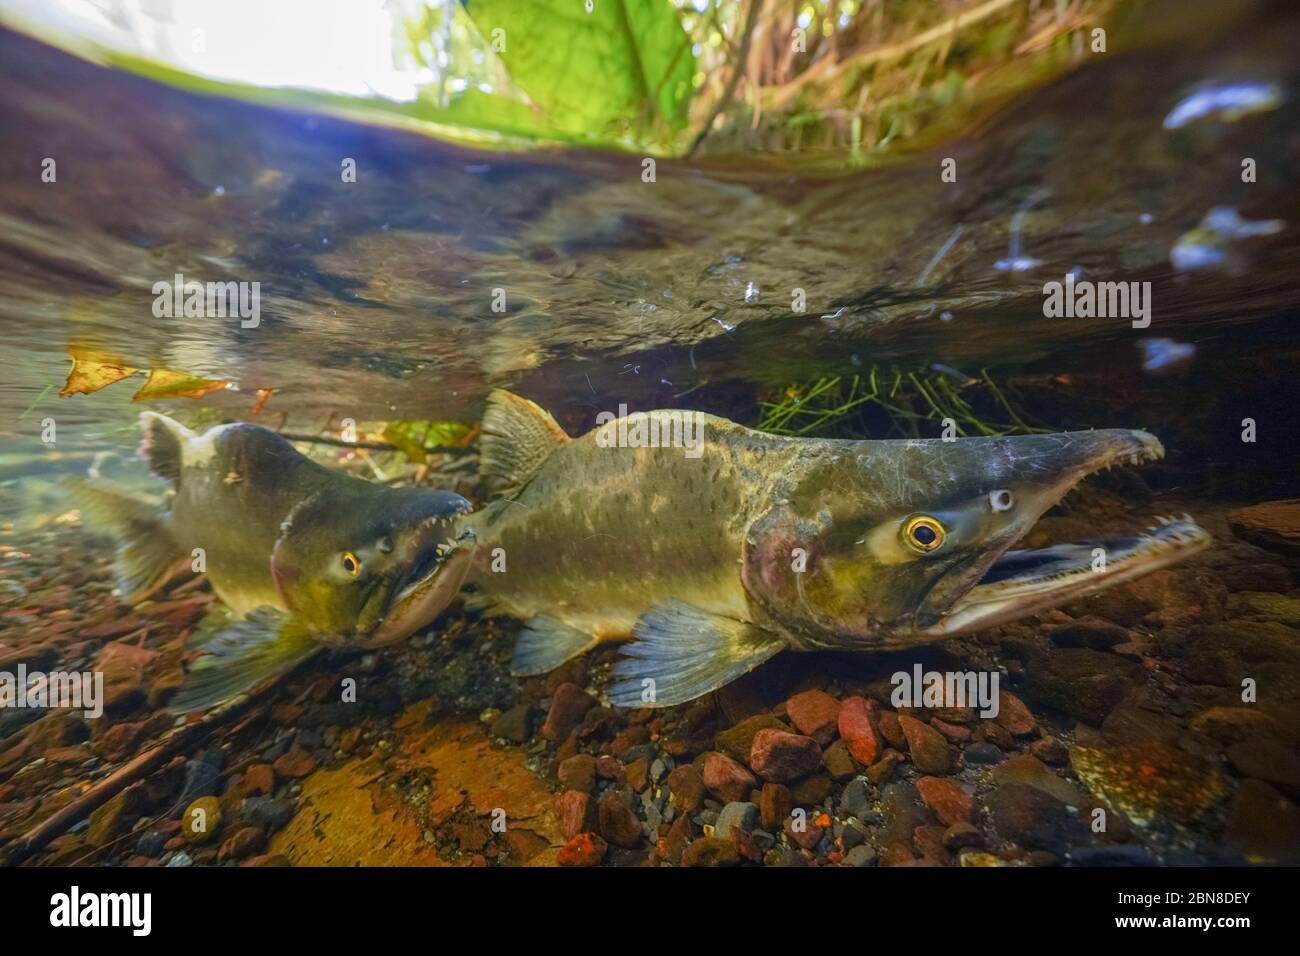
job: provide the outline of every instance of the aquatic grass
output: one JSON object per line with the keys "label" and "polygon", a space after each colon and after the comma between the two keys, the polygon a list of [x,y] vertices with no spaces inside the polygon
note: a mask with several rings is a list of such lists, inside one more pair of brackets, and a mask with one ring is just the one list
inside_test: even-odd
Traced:
{"label": "aquatic grass", "polygon": [[959,437],[1044,433],[1052,430],[1034,425],[985,369],[970,378],[948,368],[906,369],[897,367],[884,370],[874,365],[868,372],[845,376],[822,376],[810,382],[788,386],[777,400],[759,402],[760,418],[756,426],[761,431],[792,437],[880,438],[893,437],[917,438],[939,437],[947,420]]}

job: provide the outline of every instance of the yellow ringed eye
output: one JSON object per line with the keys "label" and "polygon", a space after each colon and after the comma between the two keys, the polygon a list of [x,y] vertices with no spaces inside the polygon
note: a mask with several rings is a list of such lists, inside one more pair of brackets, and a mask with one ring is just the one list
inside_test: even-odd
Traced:
{"label": "yellow ringed eye", "polygon": [[361,569],[361,562],[351,551],[343,552],[341,560],[343,568],[347,574],[354,578],[360,575]]}
{"label": "yellow ringed eye", "polygon": [[942,545],[946,536],[946,532],[938,520],[928,515],[917,515],[908,520],[903,529],[903,537],[908,546],[919,553],[928,553],[934,551]]}

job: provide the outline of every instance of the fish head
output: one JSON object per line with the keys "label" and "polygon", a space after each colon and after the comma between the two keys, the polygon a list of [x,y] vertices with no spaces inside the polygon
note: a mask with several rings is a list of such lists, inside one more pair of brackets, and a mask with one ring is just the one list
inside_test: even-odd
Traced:
{"label": "fish head", "polygon": [[747,592],[795,641],[818,647],[890,647],[935,640],[1008,621],[1168,564],[1205,545],[1209,539],[1190,519],[1157,535],[1119,541],[1103,573],[1094,572],[1093,550],[1011,551],[1037,520],[1087,476],[1116,464],[1138,464],[1164,456],[1159,441],[1143,431],[1114,429],[1083,432],[942,440],[833,443],[812,462],[790,494],[754,523],[747,540],[744,576]]}
{"label": "fish head", "polygon": [[470,511],[469,501],[448,491],[411,488],[393,489],[366,484],[316,496],[303,502],[286,520],[272,557],[272,573],[286,607],[325,642],[354,647],[377,647],[403,639],[431,622],[454,598],[468,568],[474,533],[458,526],[456,519]]}

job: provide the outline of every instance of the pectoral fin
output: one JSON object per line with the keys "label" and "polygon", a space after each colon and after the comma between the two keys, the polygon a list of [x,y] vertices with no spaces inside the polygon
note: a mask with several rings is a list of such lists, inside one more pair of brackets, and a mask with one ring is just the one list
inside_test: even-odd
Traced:
{"label": "pectoral fin", "polygon": [[168,706],[173,713],[184,713],[207,709],[247,691],[269,678],[285,672],[322,649],[308,631],[288,615],[273,608],[261,607],[242,619],[215,622],[216,626],[200,627],[200,632],[210,632],[199,646],[204,654],[193,662],[180,688]]}
{"label": "pectoral fin", "polygon": [[670,706],[690,701],[721,687],[744,674],[788,646],[786,641],[778,634],[732,618],[715,615],[681,602],[657,606],[639,619],[633,631],[633,641],[623,649],[626,656],[615,664],[614,673],[620,680],[607,691],[612,705],[632,708]]}

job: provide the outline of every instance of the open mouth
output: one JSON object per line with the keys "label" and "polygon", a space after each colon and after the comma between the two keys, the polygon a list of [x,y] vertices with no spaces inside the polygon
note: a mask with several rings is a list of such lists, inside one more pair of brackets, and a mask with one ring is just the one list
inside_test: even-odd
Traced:
{"label": "open mouth", "polygon": [[1038,514],[1031,516],[1002,550],[982,558],[983,573],[925,633],[934,636],[952,636],[1006,623],[1036,612],[1062,604],[1139,577],[1182,560],[1206,548],[1213,539],[1188,515],[1177,518],[1158,518],[1156,524],[1138,534],[1070,543],[1035,549],[1015,549],[1015,545],[1031,529],[1038,516],[1087,476],[1119,465],[1136,465],[1163,457],[1163,448],[1152,436],[1133,431],[1064,474],[1062,480]]}
{"label": "open mouth", "polygon": [[1208,546],[1212,537],[1188,516],[1163,519],[1148,530],[1136,535],[1057,545],[1040,549],[1007,551],[990,566],[979,583],[958,600],[935,629],[945,634],[957,634],[1005,623],[1046,608],[1053,607],[1136,578],[1189,557]]}
{"label": "open mouth", "polygon": [[412,556],[409,569],[397,588],[385,618],[372,634],[368,643],[377,646],[401,640],[427,624],[449,604],[459,590],[469,566],[469,554],[474,549],[475,539],[472,529],[464,529],[451,538],[453,519],[468,511],[467,507],[459,512],[442,517],[431,517],[417,525],[403,546]]}

